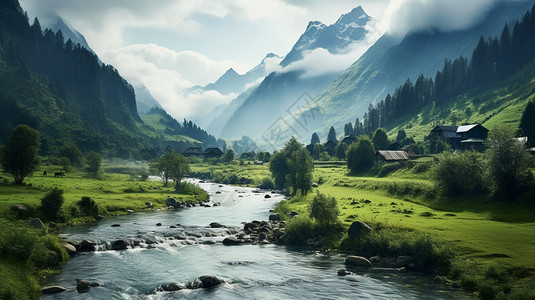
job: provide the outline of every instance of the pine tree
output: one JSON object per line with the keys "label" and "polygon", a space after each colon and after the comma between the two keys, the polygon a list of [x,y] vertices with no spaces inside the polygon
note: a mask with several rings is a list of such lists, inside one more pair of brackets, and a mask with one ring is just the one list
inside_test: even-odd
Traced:
{"label": "pine tree", "polygon": [[332,125],[329,131],[327,140],[330,141],[334,142],[336,145],[337,141],[336,132],[333,126]]}

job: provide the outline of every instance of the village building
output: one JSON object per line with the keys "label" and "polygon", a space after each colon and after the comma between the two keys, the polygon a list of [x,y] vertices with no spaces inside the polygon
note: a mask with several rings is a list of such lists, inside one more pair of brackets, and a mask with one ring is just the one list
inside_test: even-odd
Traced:
{"label": "village building", "polygon": [[224,153],[218,148],[207,148],[203,153],[203,157],[206,158],[220,158]]}
{"label": "village building", "polygon": [[377,152],[376,150],[375,162],[379,164],[391,163],[395,162],[406,161],[410,159],[408,152],[407,152],[403,150],[378,150]]}
{"label": "village building", "polygon": [[472,149],[481,151],[484,150],[484,141],[486,140],[489,130],[484,127],[480,124],[470,124],[472,125],[452,126],[441,126],[443,125],[436,126],[426,138],[426,140],[432,143],[436,143],[437,141],[441,140],[449,144],[453,150],[467,150]]}

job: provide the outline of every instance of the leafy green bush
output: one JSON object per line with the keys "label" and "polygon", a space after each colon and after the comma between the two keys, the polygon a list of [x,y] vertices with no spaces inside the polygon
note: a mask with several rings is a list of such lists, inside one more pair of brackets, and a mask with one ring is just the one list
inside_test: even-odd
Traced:
{"label": "leafy green bush", "polygon": [[319,193],[319,190],[316,196],[314,196],[313,200],[309,207],[310,213],[310,217],[314,219],[318,223],[322,226],[328,226],[337,222],[339,213],[340,213],[338,206],[337,201],[334,197],[330,197]]}
{"label": "leafy green bush", "polygon": [[85,197],[81,197],[81,200],[77,203],[80,208],[81,213],[85,216],[91,216],[96,217],[99,213],[99,209],[98,205],[94,200],[89,197],[83,196]]}
{"label": "leafy green bush", "polygon": [[299,215],[289,220],[286,226],[286,238],[288,243],[291,244],[301,245],[305,245],[308,239],[316,236],[315,231],[315,225],[313,221],[309,216]]}
{"label": "leafy green bush", "polygon": [[63,190],[56,188],[54,188],[47,193],[41,200],[41,209],[47,218],[51,220],[56,220],[61,207],[64,201]]}
{"label": "leafy green bush", "polygon": [[473,195],[482,193],[485,189],[483,182],[483,167],[480,159],[480,155],[474,152],[467,151],[465,152],[451,154],[447,153],[442,156],[437,164],[431,169],[431,176],[439,192],[448,196]]}

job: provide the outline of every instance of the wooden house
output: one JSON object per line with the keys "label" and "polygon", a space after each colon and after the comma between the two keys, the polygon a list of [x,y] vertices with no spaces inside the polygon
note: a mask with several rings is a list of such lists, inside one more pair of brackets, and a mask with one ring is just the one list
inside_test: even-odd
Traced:
{"label": "wooden house", "polygon": [[206,158],[220,158],[224,153],[218,148],[207,148],[203,153],[203,157]]}
{"label": "wooden house", "polygon": [[436,126],[425,139],[431,142],[436,142],[441,140],[449,144],[453,150],[469,150],[467,149],[483,150],[485,140],[486,140],[489,130],[484,127],[480,124],[470,124],[472,125],[452,126],[441,126],[443,125]]}

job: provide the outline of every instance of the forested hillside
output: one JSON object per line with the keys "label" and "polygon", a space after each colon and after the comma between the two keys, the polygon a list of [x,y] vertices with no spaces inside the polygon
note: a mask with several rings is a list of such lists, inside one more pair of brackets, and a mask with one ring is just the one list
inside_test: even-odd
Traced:
{"label": "forested hillside", "polygon": [[[165,133],[157,134],[152,127],[143,125],[143,121],[138,114],[134,89],[119,73],[112,65],[100,64],[96,55],[80,45],[64,38],[62,32],[42,28],[37,18],[30,24],[27,14],[21,8],[17,0],[0,1],[0,144],[3,144],[13,128],[19,124],[26,124],[40,131],[41,155],[55,154],[62,145],[74,144],[84,152],[90,151],[105,152],[108,156],[125,158],[138,157],[141,149],[155,153],[171,145],[176,145],[173,135],[164,137]],[[192,142],[182,146],[190,146],[197,143],[216,146],[217,140],[205,132],[199,134],[199,128],[188,123],[189,128],[180,129],[180,134],[192,137]]]}
{"label": "forested hillside", "polygon": [[[520,21],[515,22],[512,31],[506,23],[500,36],[487,38],[481,37],[470,59],[460,57],[454,60],[445,60],[442,70],[437,72],[435,78],[427,78],[421,74],[414,84],[409,78],[391,94],[374,106],[370,104],[369,108],[361,120],[357,119],[354,126],[346,123],[346,128],[352,127],[355,135],[370,134],[380,127],[391,129],[396,127],[422,112],[429,116],[421,119],[417,125],[429,125],[465,122],[477,122],[484,123],[498,117],[500,112],[508,106],[518,104],[511,100],[520,100],[524,107],[533,93],[529,87],[534,75],[531,71],[533,67],[532,62],[535,58],[535,5],[532,10],[527,12]],[[502,120],[504,124],[514,122],[518,127],[522,110],[516,112],[516,119]],[[454,106],[463,104],[465,108],[462,112]],[[506,84],[500,83],[505,79],[511,77]],[[488,90],[494,91],[494,93],[484,92]]]}

